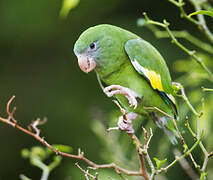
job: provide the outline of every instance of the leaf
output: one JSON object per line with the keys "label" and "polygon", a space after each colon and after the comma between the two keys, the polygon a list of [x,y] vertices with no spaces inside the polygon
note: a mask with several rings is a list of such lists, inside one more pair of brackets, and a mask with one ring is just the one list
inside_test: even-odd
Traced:
{"label": "leaf", "polygon": [[36,156],[40,159],[43,160],[46,158],[46,153],[44,148],[39,146],[35,146],[31,148],[31,156]]}
{"label": "leaf", "polygon": [[191,16],[200,14],[209,16],[213,18],[213,11],[201,10],[199,11],[197,11],[192,13],[187,16],[190,17],[191,17]]}
{"label": "leaf", "polygon": [[[67,153],[71,153],[72,151],[72,147],[65,145],[57,144],[53,144],[52,146],[59,151]],[[48,154],[52,154],[54,152],[50,149],[48,148],[46,149]]]}
{"label": "leaf", "polygon": [[160,168],[167,160],[167,158],[166,158],[162,160],[156,159],[158,158],[152,158],[155,160],[157,168],[156,166],[157,171],[159,168],[160,170]]}
{"label": "leaf", "polygon": [[29,150],[27,149],[23,149],[22,148],[21,153],[22,158],[28,158],[30,154]]}
{"label": "leaf", "polygon": [[200,177],[201,180],[205,180],[208,173],[207,172],[203,172]]}
{"label": "leaf", "polygon": [[183,144],[184,152],[183,150],[184,153],[188,151],[188,146],[185,144]]}
{"label": "leaf", "polygon": [[79,4],[80,0],[63,0],[62,5],[59,16],[62,18],[66,18],[70,11],[70,10],[74,8]]}

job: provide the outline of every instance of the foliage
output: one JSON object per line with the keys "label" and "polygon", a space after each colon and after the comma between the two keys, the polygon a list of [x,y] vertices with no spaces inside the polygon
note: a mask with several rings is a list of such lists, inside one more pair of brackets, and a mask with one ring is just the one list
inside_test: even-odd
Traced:
{"label": "foliage", "polygon": [[188,17],[192,17],[191,16],[200,14],[209,16],[213,18],[213,11],[199,10],[201,11],[197,11],[188,15]]}
{"label": "foliage", "polygon": [[[46,148],[38,146],[35,146],[30,149],[22,149],[21,154],[23,158],[31,160],[30,161],[31,165],[37,167],[42,170],[42,173],[41,180],[47,180],[49,176],[50,173],[59,165],[60,165],[62,158],[61,156],[58,156],[52,153],[54,152],[48,148]],[[71,147],[63,145],[52,145],[52,146],[60,151],[70,153],[72,149]],[[47,160],[49,160],[51,155],[53,155],[52,158],[52,160],[48,165],[44,163]],[[23,180],[29,180],[29,178],[22,174],[20,177]]]}
{"label": "foliage", "polygon": [[60,17],[62,18],[66,18],[68,15],[71,9],[75,8],[78,4],[79,4],[80,0],[63,0],[62,6],[60,12]]}

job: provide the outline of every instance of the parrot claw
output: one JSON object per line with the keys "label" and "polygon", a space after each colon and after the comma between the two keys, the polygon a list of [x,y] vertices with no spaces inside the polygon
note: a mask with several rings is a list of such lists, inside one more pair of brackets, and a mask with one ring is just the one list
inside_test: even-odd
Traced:
{"label": "parrot claw", "polygon": [[128,100],[130,104],[130,108],[131,107],[133,106],[135,110],[137,107],[137,102],[136,98],[138,97],[141,98],[136,92],[128,88],[120,86],[121,85],[112,85],[110,86],[109,86],[105,88],[104,89],[104,93],[109,97],[111,97],[116,94],[121,94],[125,96]]}
{"label": "parrot claw", "polygon": [[135,113],[128,113],[124,119],[124,116],[120,116],[118,121],[118,125],[119,129],[126,131],[128,134],[133,134],[134,132],[134,130],[132,124],[132,120],[136,118],[137,118],[138,115]]}

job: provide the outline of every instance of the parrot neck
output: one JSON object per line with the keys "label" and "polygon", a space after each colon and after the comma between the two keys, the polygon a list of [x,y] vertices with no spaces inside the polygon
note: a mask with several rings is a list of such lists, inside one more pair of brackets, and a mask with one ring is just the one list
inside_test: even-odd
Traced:
{"label": "parrot neck", "polygon": [[126,63],[121,64],[118,68],[115,69],[117,70],[108,71],[107,73],[98,71],[95,72],[100,76],[100,78],[104,81],[111,78],[114,74],[119,73],[119,70],[120,72],[122,68],[123,70],[123,65],[124,67]]}
{"label": "parrot neck", "polygon": [[99,76],[102,81],[107,85],[111,85],[112,83],[112,82],[116,84],[116,83],[119,84],[120,82],[119,78],[120,79],[123,79],[119,77],[125,77],[126,71],[131,71],[132,67],[129,61],[124,61],[120,66],[112,71],[110,71],[107,73],[101,73],[97,71],[96,72]]}

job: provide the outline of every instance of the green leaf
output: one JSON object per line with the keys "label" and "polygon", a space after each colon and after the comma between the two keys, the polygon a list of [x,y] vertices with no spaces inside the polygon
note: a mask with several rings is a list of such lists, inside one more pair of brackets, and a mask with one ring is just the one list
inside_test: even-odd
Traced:
{"label": "green leaf", "polygon": [[157,168],[156,166],[157,171],[159,168],[160,170],[160,168],[167,160],[167,158],[166,158],[162,160],[156,159],[158,158],[152,158],[155,160]]}
{"label": "green leaf", "polygon": [[208,173],[207,172],[203,172],[200,177],[201,180],[205,180]]}
{"label": "green leaf", "polygon": [[188,151],[188,147],[185,143],[184,145],[183,143],[184,153]]}
{"label": "green leaf", "polygon": [[32,156],[36,156],[42,160],[44,160],[46,157],[46,153],[43,147],[37,146],[35,146],[31,148],[31,154]]}
{"label": "green leaf", "polygon": [[191,17],[191,16],[200,14],[209,16],[213,18],[213,11],[201,10],[199,11],[197,11],[192,13],[187,16],[190,17]]}
{"label": "green leaf", "polygon": [[80,0],[63,0],[62,6],[60,12],[60,14],[59,14],[61,18],[66,18],[70,11],[70,10],[74,8],[79,4]]}
{"label": "green leaf", "polygon": [[[65,145],[57,144],[53,144],[52,146],[59,151],[63,152],[68,153],[72,152],[72,147]],[[48,148],[46,149],[48,154],[52,154],[54,152],[50,149]]]}
{"label": "green leaf", "polygon": [[23,149],[22,148],[21,153],[22,158],[28,158],[30,154],[29,150],[27,149]]}

